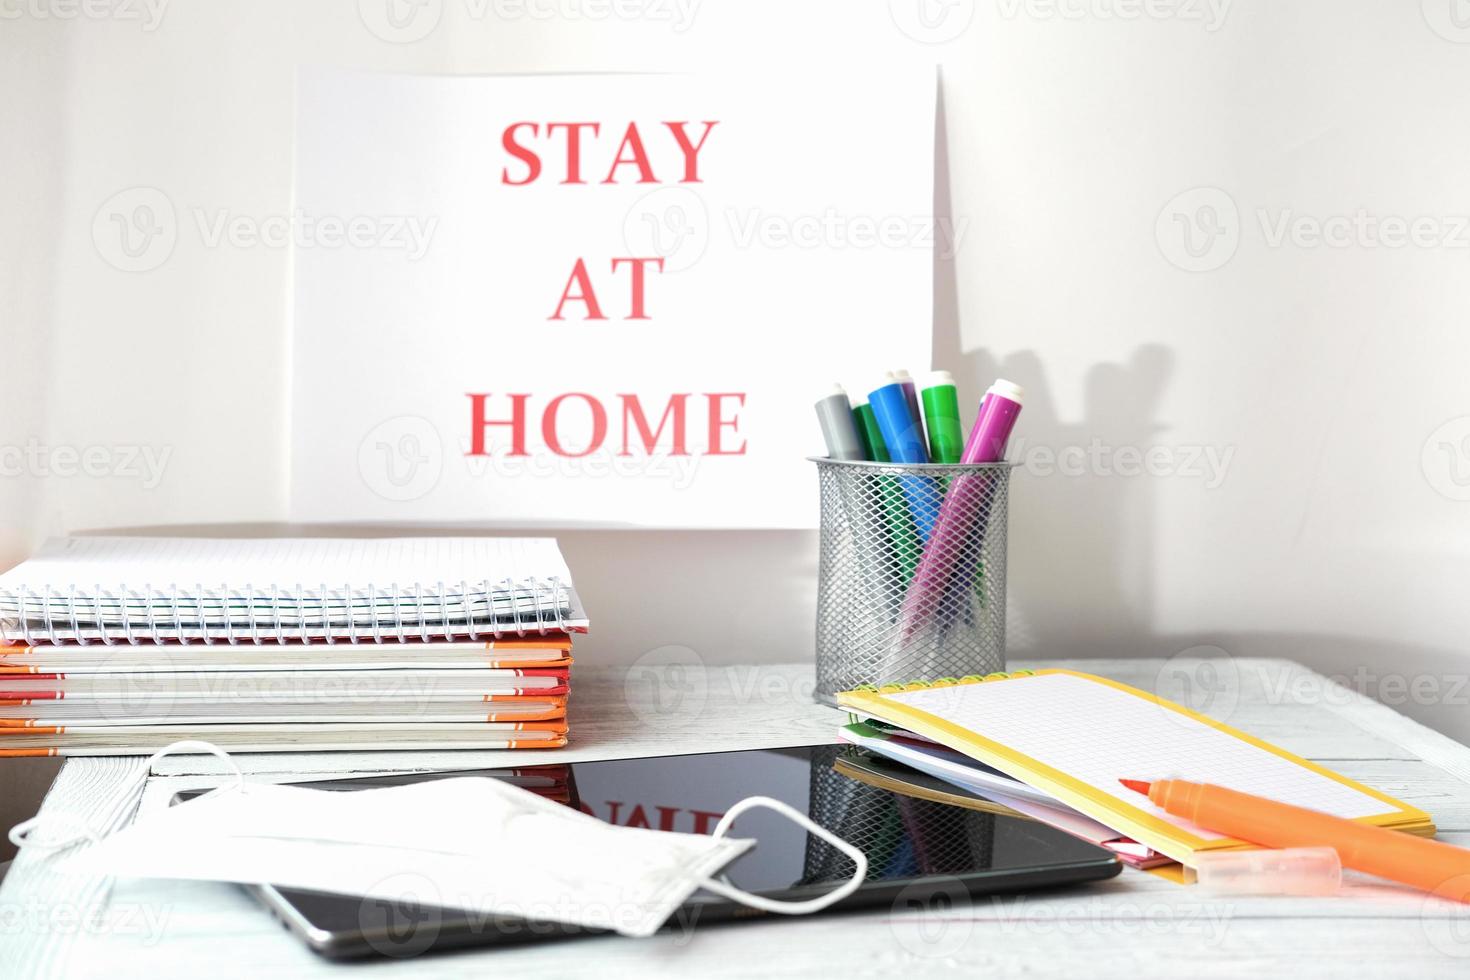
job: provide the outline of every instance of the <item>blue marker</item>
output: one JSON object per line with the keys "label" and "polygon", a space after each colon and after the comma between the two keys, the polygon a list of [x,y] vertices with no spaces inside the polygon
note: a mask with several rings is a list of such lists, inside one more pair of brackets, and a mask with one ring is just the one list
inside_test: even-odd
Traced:
{"label": "blue marker", "polygon": [[[927,464],[929,460],[921,427],[910,411],[906,394],[901,382],[891,381],[870,393],[869,400],[892,461],[903,464]],[[903,476],[900,481],[921,539],[927,543],[937,517],[942,495],[937,482],[928,477]]]}
{"label": "blue marker", "polygon": [[[916,382],[908,370],[904,369],[898,369],[890,372],[891,378],[903,386],[910,412],[923,433],[925,429]],[[925,439],[927,445],[928,440],[926,434]]]}
{"label": "blue marker", "polygon": [[892,461],[896,463],[913,464],[924,464],[929,462],[922,430],[913,415],[902,383],[896,380],[891,380],[870,393],[869,399]]}

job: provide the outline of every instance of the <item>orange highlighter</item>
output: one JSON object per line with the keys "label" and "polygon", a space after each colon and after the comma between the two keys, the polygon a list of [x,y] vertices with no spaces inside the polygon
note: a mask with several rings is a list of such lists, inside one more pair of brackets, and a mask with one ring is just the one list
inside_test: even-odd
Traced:
{"label": "orange highlighter", "polygon": [[1124,786],[1147,795],[1151,802],[1170,813],[1213,831],[1271,848],[1327,846],[1336,850],[1343,866],[1429,891],[1449,900],[1470,901],[1470,850],[1388,829],[1378,827],[1212,785],[1176,780],[1145,781],[1122,779]]}

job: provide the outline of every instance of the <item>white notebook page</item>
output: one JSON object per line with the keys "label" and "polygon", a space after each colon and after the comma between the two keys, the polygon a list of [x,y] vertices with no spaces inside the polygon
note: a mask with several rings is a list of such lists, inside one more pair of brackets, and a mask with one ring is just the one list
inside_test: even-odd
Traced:
{"label": "white notebook page", "polygon": [[570,586],[571,576],[554,539],[505,537],[225,539],[181,538],[78,537],[49,539],[36,556],[0,576],[0,589],[92,595],[99,588],[107,593],[151,588],[191,594],[195,587],[264,590],[274,586],[284,595],[302,589],[378,586],[457,586],[462,581],[476,587],[487,579],[493,584],[555,578]]}
{"label": "white notebook page", "polygon": [[[1145,797],[1119,784],[1119,778],[1155,779],[1176,778],[1214,784],[1350,819],[1392,811],[1384,802],[1193,719],[1107,685],[1063,673],[1033,676],[884,695],[884,699],[911,705],[1002,744],[1201,837],[1218,840],[1223,835],[1204,830],[1153,805]],[[1006,771],[1003,759],[984,761]]]}

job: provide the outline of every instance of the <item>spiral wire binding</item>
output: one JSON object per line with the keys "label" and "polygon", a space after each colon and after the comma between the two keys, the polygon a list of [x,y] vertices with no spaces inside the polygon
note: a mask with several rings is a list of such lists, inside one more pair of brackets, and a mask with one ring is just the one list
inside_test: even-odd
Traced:
{"label": "spiral wire binding", "polygon": [[[483,579],[475,590],[463,579],[455,595],[442,580],[427,589],[422,581],[402,589],[396,582],[381,590],[374,582],[354,591],[353,586],[282,589],[273,582],[268,592],[257,591],[252,582],[240,590],[222,583],[216,588],[197,583],[189,594],[172,582],[166,592],[144,582],[142,592],[124,588],[115,591],[95,585],[89,593],[70,585],[64,592],[49,586],[41,593],[24,586],[0,590],[0,641],[31,646],[41,643],[156,643],[277,642],[390,642],[430,641],[437,637],[479,640],[482,635],[497,639],[512,634],[566,632],[574,604],[570,589],[559,577],[493,583]],[[359,608],[365,609],[367,623],[359,622]],[[262,606],[268,609],[269,621],[261,620]]]}

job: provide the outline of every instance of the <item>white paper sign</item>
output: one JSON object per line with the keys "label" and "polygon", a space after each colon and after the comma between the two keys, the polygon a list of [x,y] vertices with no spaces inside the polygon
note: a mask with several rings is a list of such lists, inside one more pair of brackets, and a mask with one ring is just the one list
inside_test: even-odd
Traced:
{"label": "white paper sign", "polygon": [[822,450],[812,405],[838,379],[866,392],[888,368],[924,369],[930,356],[934,76],[878,72],[816,80],[596,75],[433,78],[322,71],[302,73],[298,98],[293,393],[293,516],[299,520],[450,520],[706,527],[814,527],[817,485],[807,456]]}

